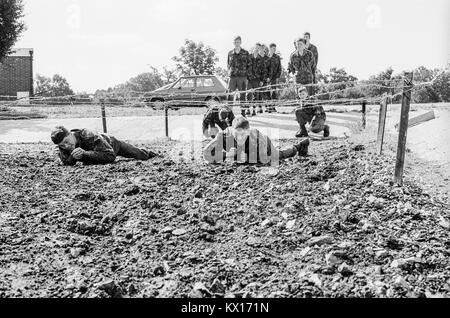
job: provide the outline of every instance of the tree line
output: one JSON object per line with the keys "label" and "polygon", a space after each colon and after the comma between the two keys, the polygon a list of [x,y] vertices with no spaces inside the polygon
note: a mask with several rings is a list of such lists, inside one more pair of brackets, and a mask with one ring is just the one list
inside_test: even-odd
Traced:
{"label": "tree line", "polygon": [[[121,84],[105,89],[95,91],[95,96],[110,95],[119,97],[139,95],[144,92],[149,92],[174,81],[181,75],[216,74],[226,80],[228,75],[226,69],[216,66],[219,60],[216,50],[202,42],[195,42],[186,38],[184,45],[179,50],[179,54],[171,59],[176,63],[174,70],[164,67],[161,71],[151,66],[150,71],[142,73]],[[318,71],[317,77],[318,81],[317,95],[319,99],[327,99],[375,97],[380,96],[384,93],[390,93],[399,91],[401,82],[394,86],[392,81],[400,80],[403,72],[395,73],[392,67],[372,76],[367,80],[359,82],[359,84],[381,83],[383,87],[357,85],[358,77],[346,72],[344,68],[337,68],[333,67],[327,72]],[[24,13],[24,8],[22,0],[1,0],[0,5],[0,62],[11,53],[14,45],[26,28],[23,21]],[[450,74],[448,70],[449,64],[445,73],[440,75],[432,85],[416,87],[413,91],[413,101],[417,103],[450,102]],[[36,96],[52,97],[75,95],[68,82],[63,76],[56,74],[49,78],[38,73],[35,78],[35,92]],[[441,73],[442,69],[427,69],[423,65],[414,70],[414,82],[428,82]],[[285,88],[280,94],[280,98],[285,99],[296,98],[294,89]],[[281,83],[286,83],[289,79],[287,72],[283,68]],[[347,82],[341,85],[328,85],[328,84]]]}

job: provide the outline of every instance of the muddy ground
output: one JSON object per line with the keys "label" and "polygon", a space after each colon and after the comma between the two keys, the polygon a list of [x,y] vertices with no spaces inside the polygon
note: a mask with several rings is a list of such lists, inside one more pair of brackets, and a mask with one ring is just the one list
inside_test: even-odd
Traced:
{"label": "muddy ground", "polygon": [[[140,162],[120,160],[113,165],[61,167],[56,157],[54,146],[47,144],[0,144],[0,297],[341,297],[450,297],[450,205],[447,197],[423,190],[407,169],[403,189],[392,185],[394,158],[392,151],[381,157],[373,154],[373,144],[366,144],[363,150],[347,139],[312,143],[309,157],[285,161],[278,169],[257,166],[219,165],[210,166],[201,161],[189,161],[189,144],[181,142],[157,142],[150,146],[173,158]],[[283,146],[293,142],[284,139]]]}

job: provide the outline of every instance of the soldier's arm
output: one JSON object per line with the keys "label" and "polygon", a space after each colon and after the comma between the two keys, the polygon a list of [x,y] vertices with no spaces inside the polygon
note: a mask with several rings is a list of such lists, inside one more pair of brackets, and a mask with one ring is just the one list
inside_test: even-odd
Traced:
{"label": "soldier's arm", "polygon": [[288,74],[291,73],[295,73],[295,71],[293,65],[293,55],[291,54],[288,64],[288,69],[287,67],[288,73]]}
{"label": "soldier's arm", "polygon": [[317,68],[319,55],[318,54],[318,50],[316,46],[314,51],[315,63],[315,68]]}
{"label": "soldier's arm", "polygon": [[233,112],[231,111],[229,114],[228,118],[230,123],[230,127],[231,126],[235,118],[235,116]]}
{"label": "soldier's arm", "polygon": [[223,161],[225,156],[224,151],[224,134],[223,132],[219,132],[214,139],[209,142],[204,149],[204,152],[203,152],[205,160],[210,163],[214,163],[221,162]]}
{"label": "soldier's arm", "polygon": [[104,139],[99,136],[94,136],[94,146],[92,151],[85,151],[81,160],[85,163],[94,164],[102,164],[111,163],[115,161],[116,156],[113,149],[110,144],[107,143]]}
{"label": "soldier's arm", "polygon": [[210,108],[205,115],[202,123],[202,130],[203,132],[208,129],[209,124],[210,126],[211,118],[211,114],[212,110]]}
{"label": "soldier's arm", "polygon": [[59,149],[59,156],[61,161],[63,165],[72,166],[76,164],[76,159],[73,158],[70,152],[67,151],[60,148]]}
{"label": "soldier's arm", "polygon": [[231,60],[230,53],[228,53],[227,61],[227,65],[228,71],[230,69],[231,65]]}
{"label": "soldier's arm", "polygon": [[281,77],[282,69],[281,64],[281,60],[279,57],[277,60],[277,66],[276,77],[277,79]]}

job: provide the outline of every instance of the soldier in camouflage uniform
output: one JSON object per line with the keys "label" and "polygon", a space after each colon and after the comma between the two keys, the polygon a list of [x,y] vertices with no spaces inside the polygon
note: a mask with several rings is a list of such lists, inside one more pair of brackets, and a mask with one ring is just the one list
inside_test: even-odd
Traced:
{"label": "soldier in camouflage uniform", "polygon": [[308,137],[308,132],[306,128],[306,123],[310,124],[309,130],[314,133],[324,132],[323,135],[326,139],[330,134],[330,130],[329,126],[325,124],[326,118],[326,114],[322,106],[316,104],[304,102],[308,95],[305,87],[300,87],[298,90],[298,96],[300,100],[300,105],[295,111],[296,119],[299,124],[300,128],[296,133],[296,137]]}
{"label": "soldier in camouflage uniform", "polygon": [[317,71],[318,59],[318,50],[316,46],[311,43],[310,42],[310,34],[309,32],[305,32],[304,35],[304,39],[306,42],[306,49],[312,52],[314,57],[313,75],[314,77],[313,82],[316,83],[317,83],[316,73]]}
{"label": "soldier in camouflage uniform", "polygon": [[[276,54],[276,44],[272,43],[270,46],[270,51],[268,56],[269,60],[268,61],[268,72],[267,70],[268,77],[267,82],[273,90],[268,94],[268,100],[277,100],[278,98],[277,89],[279,88],[276,86],[279,82],[279,79],[281,76],[282,69],[281,64],[281,60],[280,56]],[[274,106],[267,106],[267,112],[277,112]]]}
{"label": "soldier in camouflage uniform", "polygon": [[[256,116],[256,102],[261,101],[262,97],[260,92],[258,90],[263,84],[266,68],[264,57],[260,55],[262,45],[258,43],[254,47],[252,54],[250,58],[251,61],[250,66],[251,64],[248,74],[248,90],[254,90],[247,93],[247,99],[249,102],[253,102],[253,109],[252,116]],[[250,114],[249,110],[247,114]]]}
{"label": "soldier in camouflage uniform", "polygon": [[118,156],[140,160],[147,160],[160,155],[148,150],[138,148],[128,143],[119,140],[114,137],[105,134],[95,133],[89,130],[85,129],[80,130],[76,129],[69,131],[63,126],[58,126],[51,132],[51,140],[58,145],[60,158],[63,165],[75,165],[77,161],[83,162],[85,164],[102,164],[113,163]]}
{"label": "soldier in camouflage uniform", "polygon": [[217,136],[204,148],[204,159],[210,163],[220,163],[229,159],[237,163],[250,164],[264,164],[277,163],[281,160],[297,156],[307,156],[310,142],[308,138],[304,138],[294,145],[281,150],[275,148],[269,137],[265,136],[256,129],[251,129],[248,121],[245,117],[238,116],[233,123],[233,127],[229,128],[223,132],[219,132]]}
{"label": "soldier in camouflage uniform", "polygon": [[[305,85],[309,84],[313,84],[314,78],[313,72],[314,64],[314,56],[310,51],[306,50],[305,45],[306,41],[303,39],[299,39],[297,42],[297,49],[290,57],[290,61],[288,67],[288,72],[295,74],[297,84],[301,84]],[[307,86],[307,90],[309,95],[314,95],[314,88],[311,86]]]}
{"label": "soldier in camouflage uniform", "polygon": [[[246,93],[241,93],[247,90],[247,78],[250,66],[250,56],[249,52],[241,48],[241,37],[237,36],[234,41],[235,48],[228,53],[228,59],[227,63],[230,79],[228,90],[230,94],[237,90],[240,92],[240,102],[245,102]],[[245,117],[245,110],[249,106],[241,107],[241,112]],[[233,102],[233,95],[229,94],[228,100]]]}
{"label": "soldier in camouflage uniform", "polygon": [[227,127],[231,126],[233,121],[235,117],[230,107],[226,106],[222,106],[214,105],[205,113],[202,125],[203,135],[207,138],[214,138],[219,131],[216,126],[218,126],[221,130],[225,130]]}

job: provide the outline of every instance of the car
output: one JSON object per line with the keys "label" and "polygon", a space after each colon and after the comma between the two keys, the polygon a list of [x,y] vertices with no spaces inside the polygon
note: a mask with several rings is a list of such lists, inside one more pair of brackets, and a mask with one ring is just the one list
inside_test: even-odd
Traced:
{"label": "car", "polygon": [[144,100],[146,104],[154,107],[161,103],[169,101],[171,106],[206,106],[212,102],[220,102],[226,100],[227,96],[227,85],[225,81],[216,75],[196,75],[194,76],[183,76],[174,82],[147,93],[144,96]]}

